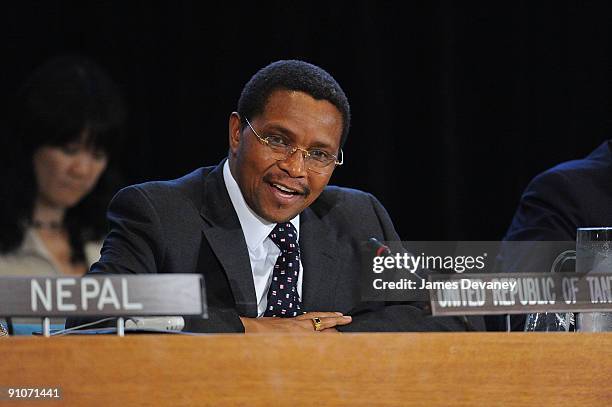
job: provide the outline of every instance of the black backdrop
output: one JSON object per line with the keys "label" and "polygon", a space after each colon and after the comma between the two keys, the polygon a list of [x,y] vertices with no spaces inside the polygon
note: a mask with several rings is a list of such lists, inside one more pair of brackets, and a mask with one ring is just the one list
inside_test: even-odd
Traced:
{"label": "black backdrop", "polygon": [[352,106],[353,124],[345,150],[346,164],[335,172],[331,183],[374,192],[389,211],[402,238],[409,240],[494,240],[503,237],[524,186],[535,174],[561,161],[584,156],[609,136],[612,115],[610,77],[612,3],[573,1],[448,2],[423,0],[418,2],[330,1],[175,2],[125,1],[26,1],[2,6],[2,67],[0,74],[3,113],[15,89],[30,71],[50,56],[69,53],[89,56],[105,67],[123,89],[130,105],[129,134],[125,154],[117,158],[129,183],[177,177],[197,167],[217,163],[227,152],[227,118],[235,106],[242,86],[257,69],[276,59],[299,58],[318,64],[333,74],[346,91]]}

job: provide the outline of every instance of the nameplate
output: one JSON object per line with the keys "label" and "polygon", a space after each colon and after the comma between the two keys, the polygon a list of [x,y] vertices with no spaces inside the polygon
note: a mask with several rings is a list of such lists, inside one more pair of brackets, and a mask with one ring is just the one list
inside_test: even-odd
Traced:
{"label": "nameplate", "polygon": [[432,315],[437,316],[464,315],[519,314],[542,312],[588,312],[603,311],[612,312],[612,273],[593,273],[581,274],[570,272],[561,273],[541,273],[433,274],[428,276],[428,281],[422,283],[424,289],[429,290]]}
{"label": "nameplate", "polygon": [[204,295],[202,275],[196,274],[113,275],[99,275],[80,277],[0,277],[0,316],[9,317],[26,317],[113,316],[197,315],[206,315],[206,303]]}

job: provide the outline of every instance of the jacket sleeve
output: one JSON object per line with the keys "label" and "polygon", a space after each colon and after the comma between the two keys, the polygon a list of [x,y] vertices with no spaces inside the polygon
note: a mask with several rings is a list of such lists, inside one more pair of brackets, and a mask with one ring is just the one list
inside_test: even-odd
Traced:
{"label": "jacket sleeve", "polygon": [[[524,241],[571,242],[570,247],[575,247],[575,239],[576,227],[581,223],[580,216],[584,213],[574,192],[575,184],[562,172],[556,169],[551,169],[536,176],[529,184],[524,191],[511,224],[504,238],[504,243],[498,257],[498,267],[501,272],[544,272],[548,271],[557,255],[564,250],[560,243],[558,251],[554,251],[555,246],[549,245],[550,249],[544,251],[542,247],[538,248],[529,244],[522,245],[511,243],[517,241]],[[488,330],[506,330],[506,319],[502,316],[486,316]],[[524,330],[525,315],[516,314],[510,317],[512,331],[518,331]]]}
{"label": "jacket sleeve", "polygon": [[92,265],[90,273],[135,274],[156,273],[162,269],[164,257],[164,245],[163,234],[158,213],[150,199],[137,185],[120,190],[110,203],[107,216],[110,230],[104,242],[100,260]]}
{"label": "jacket sleeve", "polygon": [[[427,311],[429,304],[422,302],[363,302],[351,313],[353,318],[351,324],[339,327],[338,330],[344,332],[362,332],[366,331],[375,332],[450,331],[463,331],[471,329],[484,329],[484,323],[480,317],[461,318],[457,317],[432,317]],[[384,241],[401,241],[386,210],[380,202],[373,196],[369,194],[370,204],[382,231]]]}
{"label": "jacket sleeve", "polygon": [[[100,260],[92,265],[88,275],[105,274],[136,274],[159,273],[164,272],[164,262],[167,254],[165,240],[166,234],[157,208],[147,193],[138,186],[130,186],[119,191],[110,203],[107,215],[110,229],[102,248]],[[220,309],[213,307],[208,307],[208,319],[204,320],[198,317],[190,316],[184,316],[186,323],[185,330],[201,332],[244,332],[244,328],[237,313],[233,310]],[[92,318],[70,318],[67,322],[67,327],[77,326],[92,321]],[[111,321],[108,326],[115,325]]]}
{"label": "jacket sleeve", "polygon": [[551,241],[574,240],[577,226],[582,211],[576,198],[572,184],[562,172],[554,170],[549,170],[535,177],[529,184],[523,194],[509,229],[504,240],[521,241]]}

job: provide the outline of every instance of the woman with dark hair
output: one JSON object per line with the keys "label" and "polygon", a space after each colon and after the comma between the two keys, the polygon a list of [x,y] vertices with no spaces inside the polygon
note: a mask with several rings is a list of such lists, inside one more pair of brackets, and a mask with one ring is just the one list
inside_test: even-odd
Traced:
{"label": "woman with dark hair", "polygon": [[125,113],[124,104],[118,88],[101,68],[89,60],[76,57],[62,57],[49,61],[31,75],[19,91],[10,119],[14,123],[9,132],[2,133],[3,140],[0,179],[0,275],[36,275],[40,276],[83,275],[98,258],[102,240],[106,232],[105,209],[117,185],[109,166],[121,139]]}

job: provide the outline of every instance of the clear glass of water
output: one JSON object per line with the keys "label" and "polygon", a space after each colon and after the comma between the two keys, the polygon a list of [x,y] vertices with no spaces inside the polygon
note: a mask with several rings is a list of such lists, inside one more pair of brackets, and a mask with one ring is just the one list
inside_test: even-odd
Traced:
{"label": "clear glass of water", "polygon": [[[595,228],[580,228],[577,230],[576,253],[576,272],[585,274],[590,272],[605,273],[612,273],[612,227],[599,227]],[[578,313],[576,319],[576,327],[577,331],[586,332],[597,332],[612,331],[612,313],[608,312],[592,312],[588,313]]]}
{"label": "clear glass of water", "polygon": [[[576,259],[576,273],[586,274],[590,272],[605,273],[612,273],[612,227],[577,228],[576,250],[568,250],[560,254],[554,262],[551,268],[551,272],[558,272],[565,261]],[[612,312],[584,312],[582,313],[537,313],[529,314],[526,319],[525,331],[570,331],[575,322],[576,331],[587,332],[597,332],[612,331]]]}

